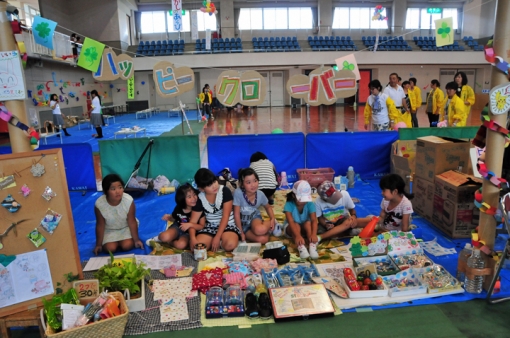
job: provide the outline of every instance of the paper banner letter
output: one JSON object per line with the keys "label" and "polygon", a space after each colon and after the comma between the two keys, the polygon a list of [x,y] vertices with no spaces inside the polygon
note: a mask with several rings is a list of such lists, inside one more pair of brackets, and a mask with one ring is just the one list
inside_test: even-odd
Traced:
{"label": "paper banner letter", "polygon": [[128,99],[134,99],[135,87],[134,75],[132,75],[127,81],[127,93]]}
{"label": "paper banner letter", "polygon": [[172,6],[172,13],[174,30],[177,31],[182,31],[183,27],[182,16],[182,0],[171,0]]}
{"label": "paper banner letter", "polygon": [[99,81],[113,81],[119,78],[126,80],[130,78],[134,72],[133,62],[132,58],[125,54],[121,54],[117,56],[115,52],[110,48],[105,48],[103,52],[99,66],[96,72],[92,74],[94,78]]}
{"label": "paper banner letter", "polygon": [[230,70],[221,73],[216,82],[216,97],[222,104],[230,107],[240,103],[247,106],[254,106],[259,105],[264,102],[266,91],[266,82],[264,77],[259,73],[255,71],[247,71],[240,74],[238,71]]}
{"label": "paper banner letter", "polygon": [[78,62],[78,66],[79,66],[92,72],[97,72],[101,59],[105,45],[90,38],[85,38],[79,57]]}
{"label": "paper banner letter", "polygon": [[440,47],[448,45],[453,45],[454,41],[453,20],[451,17],[450,18],[446,18],[435,20],[435,25],[436,47]]}
{"label": "paper banner letter", "polygon": [[53,37],[54,33],[57,23],[51,20],[46,19],[39,16],[35,16],[32,26],[33,27],[32,31],[33,33],[34,39],[36,43],[53,50]]}
{"label": "paper banner letter", "polygon": [[335,61],[337,65],[339,70],[348,70],[353,71],[356,77],[356,81],[361,79],[358,66],[355,58],[354,54],[350,54],[346,56],[336,59]]}
{"label": "paper banner letter", "polygon": [[340,70],[335,72],[332,68],[328,67],[315,69],[307,76],[302,74],[293,76],[288,80],[286,85],[287,91],[291,97],[303,99],[310,105],[315,106],[322,104],[330,105],[336,103],[337,99],[348,97],[355,95],[357,90],[356,77],[353,71],[349,70]]}
{"label": "paper banner letter", "polygon": [[188,67],[175,67],[172,63],[165,61],[159,61],[153,68],[153,77],[158,95],[165,98],[173,97],[194,89],[194,73],[192,69]]}

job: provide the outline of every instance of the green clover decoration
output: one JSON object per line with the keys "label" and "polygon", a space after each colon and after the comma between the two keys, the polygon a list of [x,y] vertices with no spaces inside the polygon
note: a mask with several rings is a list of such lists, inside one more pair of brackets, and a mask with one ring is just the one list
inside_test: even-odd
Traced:
{"label": "green clover decoration", "polygon": [[343,66],[342,70],[348,70],[353,71],[355,67],[354,64],[347,62],[349,61],[345,61],[343,62]]}
{"label": "green clover decoration", "polygon": [[437,32],[442,38],[446,38],[448,37],[451,30],[451,29],[447,24],[446,22],[443,22],[440,28],[438,28]]}
{"label": "green clover decoration", "polygon": [[35,29],[38,33],[39,37],[44,38],[49,37],[51,30],[49,27],[49,24],[46,22],[40,22],[35,28]]}
{"label": "green clover decoration", "polygon": [[90,47],[85,50],[84,55],[86,58],[87,62],[88,62],[92,65],[97,58],[98,58],[98,54],[95,47]]}

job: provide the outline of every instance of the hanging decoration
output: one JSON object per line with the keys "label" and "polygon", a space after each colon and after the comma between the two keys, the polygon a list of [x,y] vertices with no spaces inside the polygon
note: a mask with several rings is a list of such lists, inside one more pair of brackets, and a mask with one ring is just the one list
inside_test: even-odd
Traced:
{"label": "hanging decoration", "polygon": [[200,8],[201,11],[205,13],[209,13],[210,16],[214,15],[212,14],[217,14],[217,11],[215,5],[209,0],[204,0],[202,4],[204,6]]}
{"label": "hanging decoration", "polygon": [[[128,99],[134,99],[135,88],[134,73],[127,81],[127,93]],[[119,89],[118,90],[119,92]]]}
{"label": "hanging decoration", "polygon": [[346,56],[336,59],[335,60],[339,70],[348,70],[354,72],[356,79],[356,80],[360,80],[361,78],[359,70],[356,59],[354,54],[350,54]]}
{"label": "hanging decoration", "polygon": [[382,5],[377,5],[374,10],[374,15],[373,13],[372,21],[381,21],[388,20],[388,18],[382,15],[382,14],[384,10]]}
{"label": "hanging decoration", "polygon": [[239,103],[246,106],[256,106],[261,104],[264,102],[266,94],[266,80],[261,74],[255,71],[247,71],[240,74],[238,71],[230,70],[221,73],[216,82],[216,98],[224,105],[230,107],[237,105]]}
{"label": "hanging decoration", "polygon": [[57,25],[57,22],[43,18],[40,16],[36,16],[33,21],[32,30],[33,36],[36,43],[52,50],[53,50],[53,37],[55,29]]}
{"label": "hanging decoration", "polygon": [[452,29],[453,25],[453,18],[449,17],[450,18],[444,18],[435,20],[435,27],[436,47],[440,47],[454,44],[454,34]]}
{"label": "hanging decoration", "polygon": [[[105,45],[101,43],[90,38],[85,38],[78,60],[78,66],[93,72],[97,72],[99,65],[101,61],[101,56],[105,47]],[[82,77],[82,84],[84,84],[84,81]]]}
{"label": "hanging decoration", "polygon": [[[6,122],[20,129],[24,132],[26,136],[30,138],[30,142],[32,149],[36,150],[39,146],[39,141],[40,137],[39,134],[33,127],[29,127],[20,121],[17,117],[10,113],[4,105],[0,105],[0,118]],[[36,101],[37,105],[40,103]],[[36,100],[35,98],[32,100]]]}
{"label": "hanging decoration", "polygon": [[484,47],[484,52],[486,61],[501,71],[508,75],[508,70],[510,66],[502,57],[498,56],[495,55],[494,49],[492,45],[492,40],[489,40],[488,44]]}
{"label": "hanging decoration", "polygon": [[[93,79],[100,81],[113,81],[119,78],[123,80],[127,80],[133,75],[134,71],[133,59],[129,56],[125,54],[116,55],[112,48],[105,48],[102,54],[101,60],[98,68],[96,72],[93,72]],[[113,88],[112,83],[109,88]]]}
{"label": "hanging decoration", "polygon": [[20,55],[16,49],[15,51],[2,51],[0,54],[0,78],[2,81],[2,89],[0,92],[0,101],[15,100],[24,100],[26,97],[26,89],[24,83],[24,73],[21,66]]}
{"label": "hanging decoration", "polygon": [[165,61],[159,61],[153,68],[153,77],[158,95],[164,98],[168,98],[180,95],[186,92],[193,90],[195,82],[194,73],[192,69],[188,67],[175,67],[171,62]]}
{"label": "hanging decoration", "polygon": [[173,23],[174,31],[180,32],[183,28],[182,15],[182,0],[172,0],[172,11]]}
{"label": "hanging decoration", "polygon": [[356,75],[350,70],[343,70],[335,71],[330,67],[321,67],[311,72],[309,76],[303,75],[302,74],[293,76],[288,80],[286,85],[287,91],[291,97],[303,99],[307,103],[312,106],[317,106],[322,104],[329,105],[336,103],[337,99],[353,96],[357,93]]}

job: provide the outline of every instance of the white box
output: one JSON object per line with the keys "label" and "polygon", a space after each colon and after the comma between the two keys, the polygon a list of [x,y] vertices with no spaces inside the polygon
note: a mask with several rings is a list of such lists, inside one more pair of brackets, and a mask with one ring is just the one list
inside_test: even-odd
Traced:
{"label": "white box", "polygon": [[141,297],[136,299],[130,299],[130,295],[128,290],[126,289],[124,292],[124,296],[126,300],[126,303],[128,307],[130,312],[135,312],[142,311],[146,309],[145,300],[146,296],[145,295],[145,282],[143,278],[141,281]]}
{"label": "white box", "polygon": [[372,290],[354,291],[350,290],[350,288],[343,282],[344,289],[345,289],[348,295],[348,297],[353,299],[360,298],[366,298],[383,297],[388,295],[388,289],[385,284],[380,284],[385,288],[381,290]]}
{"label": "white box", "polygon": [[419,279],[418,273],[412,269],[408,269],[400,272],[393,276],[389,276],[383,277],[384,282],[390,281],[395,279],[397,280],[401,280],[405,278],[412,280],[417,286],[405,287],[389,287],[389,294],[388,292],[389,297],[401,297],[414,295],[425,294],[427,293],[427,285],[423,284]]}

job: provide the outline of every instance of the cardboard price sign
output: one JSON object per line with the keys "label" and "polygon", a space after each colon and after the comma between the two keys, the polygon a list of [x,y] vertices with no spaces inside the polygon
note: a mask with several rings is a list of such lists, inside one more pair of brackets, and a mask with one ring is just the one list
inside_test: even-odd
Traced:
{"label": "cardboard price sign", "polygon": [[76,291],[80,300],[88,299],[92,299],[92,300],[96,299],[99,295],[99,281],[96,279],[93,279],[89,280],[84,280],[76,281],[73,283],[73,287]]}

